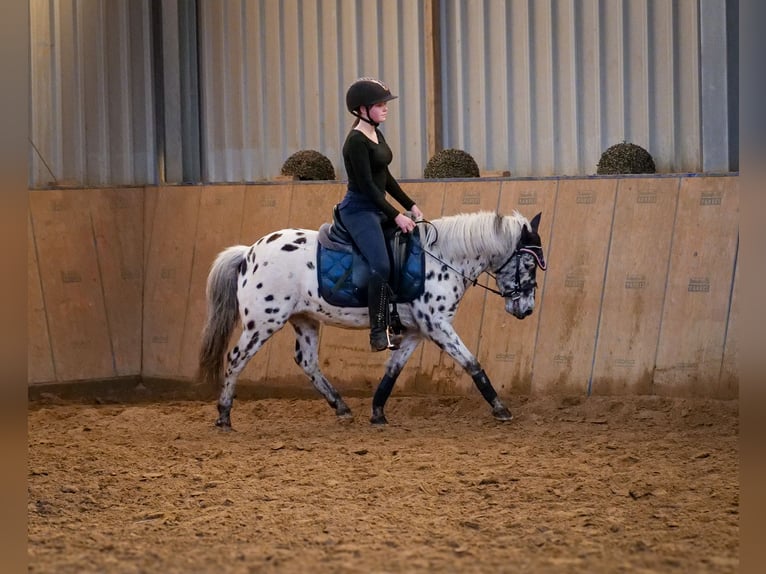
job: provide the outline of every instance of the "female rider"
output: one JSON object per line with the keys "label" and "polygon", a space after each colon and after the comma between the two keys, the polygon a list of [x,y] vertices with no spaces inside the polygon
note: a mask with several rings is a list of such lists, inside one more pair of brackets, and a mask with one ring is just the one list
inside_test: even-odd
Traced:
{"label": "female rider", "polygon": [[345,141],[343,148],[343,157],[348,179],[348,190],[339,206],[341,220],[352,236],[359,250],[370,266],[370,279],[368,289],[368,307],[370,319],[370,344],[373,351],[397,348],[391,343],[386,323],[389,289],[390,263],[383,230],[384,226],[396,225],[405,233],[411,232],[415,226],[413,219],[397,210],[386,198],[386,191],[406,210],[410,211],[416,220],[423,219],[423,214],[390,173],[388,167],[392,160],[393,154],[378,126],[386,120],[388,108],[387,102],[396,98],[382,82],[371,78],[362,78],[353,82],[346,92],[346,104],[349,112],[357,118]]}

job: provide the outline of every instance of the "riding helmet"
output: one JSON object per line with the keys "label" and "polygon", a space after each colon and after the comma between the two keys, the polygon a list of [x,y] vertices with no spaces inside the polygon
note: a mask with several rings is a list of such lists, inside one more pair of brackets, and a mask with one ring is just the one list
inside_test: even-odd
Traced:
{"label": "riding helmet", "polygon": [[375,104],[386,102],[397,98],[398,96],[393,95],[387,86],[378,80],[373,78],[360,78],[352,83],[348,89],[346,95],[346,103],[348,111],[355,115],[355,113],[361,106],[369,107]]}

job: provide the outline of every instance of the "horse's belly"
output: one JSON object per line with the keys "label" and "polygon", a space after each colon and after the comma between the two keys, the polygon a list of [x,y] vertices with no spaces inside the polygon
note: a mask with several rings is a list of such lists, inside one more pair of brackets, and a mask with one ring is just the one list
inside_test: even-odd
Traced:
{"label": "horse's belly", "polygon": [[346,308],[329,305],[326,301],[319,299],[316,306],[302,310],[302,314],[307,315],[327,325],[345,328],[360,329],[369,327],[369,320],[368,313],[366,308]]}

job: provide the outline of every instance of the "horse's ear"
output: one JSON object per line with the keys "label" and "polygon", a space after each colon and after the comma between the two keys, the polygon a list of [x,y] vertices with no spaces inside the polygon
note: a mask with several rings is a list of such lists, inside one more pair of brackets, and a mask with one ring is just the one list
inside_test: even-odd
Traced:
{"label": "horse's ear", "polygon": [[541,212],[536,215],[533,218],[530,222],[530,225],[532,230],[537,233],[540,221],[541,216]]}

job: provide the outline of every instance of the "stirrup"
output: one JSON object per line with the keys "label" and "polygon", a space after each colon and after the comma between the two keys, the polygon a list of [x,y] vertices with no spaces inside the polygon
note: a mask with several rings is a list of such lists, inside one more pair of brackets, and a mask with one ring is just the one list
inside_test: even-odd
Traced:
{"label": "stirrup", "polygon": [[386,328],[387,348],[389,350],[396,350],[400,348],[402,337],[396,333],[389,327]]}
{"label": "stirrup", "polygon": [[393,333],[389,327],[384,330],[385,336],[385,343],[381,339],[378,343],[384,343],[384,347],[383,345],[378,346],[373,343],[373,338],[371,333],[370,340],[370,347],[373,352],[377,352],[385,350],[398,350],[402,337]]}

